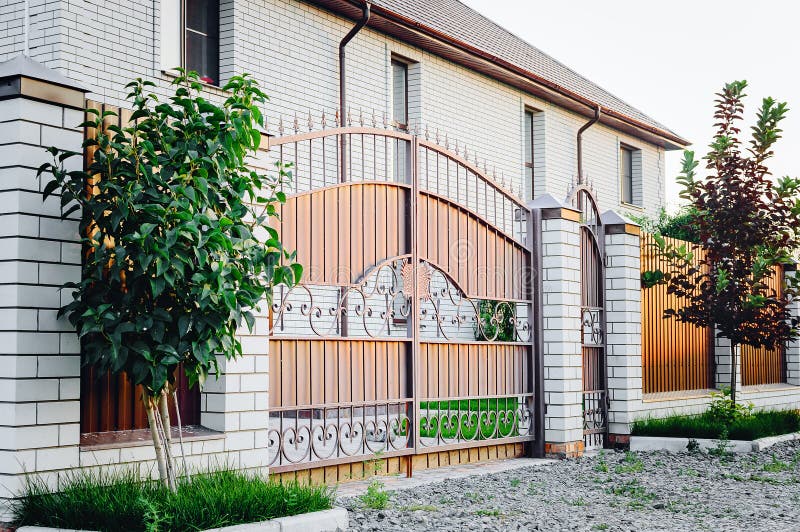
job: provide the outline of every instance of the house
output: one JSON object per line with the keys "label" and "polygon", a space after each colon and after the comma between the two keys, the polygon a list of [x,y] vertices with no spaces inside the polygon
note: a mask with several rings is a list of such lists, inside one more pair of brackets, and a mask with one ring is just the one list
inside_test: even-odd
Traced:
{"label": "house", "polygon": [[[664,397],[642,401],[639,230],[624,214],[656,214],[664,204],[664,153],[688,145],[678,134],[457,1],[233,0],[130,2],[111,1],[57,2],[30,0],[5,4],[0,39],[0,208],[5,245],[1,253],[0,357],[0,501],[14,498],[28,473],[39,473],[56,488],[60,474],[78,468],[119,467],[153,460],[132,390],[125,380],[96,380],[80,363],[80,345],[57,309],[69,296],[56,288],[81,274],[76,220],[60,221],[57,202],[42,202],[35,172],[50,144],[80,151],[83,106],[125,109],[125,83],[138,76],[156,81],[156,93],[165,98],[178,65],[198,72],[206,84],[203,95],[220,100],[226,79],[236,73],[251,72],[270,95],[266,141],[254,164],[267,168],[276,157],[296,163],[293,195],[285,207],[282,233],[311,271],[303,295],[280,293],[277,307],[259,317],[255,332],[241,336],[245,354],[202,390],[183,392],[189,459],[195,466],[224,462],[236,467],[334,481],[363,472],[363,460],[380,450],[390,472],[521,453],[573,455],[629,434],[629,422],[642,412],[703,408],[707,393],[675,403]],[[798,405],[800,354],[787,347],[785,383],[750,394],[760,404]],[[308,313],[289,316],[287,299],[334,309],[321,334]],[[717,382],[725,382],[725,349],[717,351]],[[511,322],[508,334],[484,325]]]}

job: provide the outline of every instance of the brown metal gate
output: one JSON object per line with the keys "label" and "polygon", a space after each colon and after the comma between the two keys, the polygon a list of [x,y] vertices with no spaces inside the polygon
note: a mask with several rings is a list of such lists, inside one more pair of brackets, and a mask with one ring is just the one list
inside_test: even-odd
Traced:
{"label": "brown metal gate", "polygon": [[466,149],[453,152],[421,136],[377,127],[342,127],[299,134],[296,120],[294,134],[269,139],[256,164],[268,168],[278,161],[292,164],[290,182],[286,184],[287,201],[276,224],[288,249],[297,249],[297,261],[305,266],[304,283],[291,289],[277,288],[270,316],[270,425],[268,435],[271,471],[278,472],[362,462],[379,456],[386,458],[415,455],[444,451],[468,453],[478,447],[540,443],[543,427],[538,391],[533,385],[541,370],[534,353],[531,233],[530,216],[523,202],[493,181],[470,159]]}
{"label": "brown metal gate", "polygon": [[604,265],[604,232],[592,189],[584,184],[579,184],[571,191],[568,201],[581,212],[580,239],[581,278],[581,335],[583,363],[582,368],[583,392],[584,444],[587,449],[604,447],[608,424],[608,402],[605,336],[604,287],[605,280]]}

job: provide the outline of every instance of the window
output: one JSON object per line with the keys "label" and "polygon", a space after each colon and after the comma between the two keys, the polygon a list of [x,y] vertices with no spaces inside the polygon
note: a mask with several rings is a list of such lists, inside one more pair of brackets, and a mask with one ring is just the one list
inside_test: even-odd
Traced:
{"label": "window", "polygon": [[621,196],[623,203],[633,204],[633,154],[631,149],[621,145],[620,152],[620,160],[619,158],[621,185],[622,189]]}
{"label": "window", "polygon": [[408,129],[408,64],[393,58],[391,62],[392,76],[392,118],[394,125],[402,129]]}
{"label": "window", "polygon": [[643,206],[642,193],[642,157],[641,150],[624,145],[620,145],[619,161],[620,179],[620,194],[621,202],[628,205]]}
{"label": "window", "polygon": [[526,109],[524,113],[524,162],[526,187],[530,187],[531,192],[530,197],[533,198],[534,184],[535,175],[534,170],[534,111]]}
{"label": "window", "polygon": [[170,70],[178,66],[198,72],[201,80],[210,84],[219,84],[219,0],[162,0],[161,25],[161,56],[162,68]]}
{"label": "window", "polygon": [[[544,173],[544,163],[545,155],[543,150],[544,146],[545,131],[544,112],[533,108],[525,107],[523,112],[522,151],[523,164],[522,181],[523,192],[526,198],[533,199],[536,195],[545,192],[542,188],[543,183],[536,183],[537,173],[540,180]],[[537,191],[537,185],[541,188]]]}

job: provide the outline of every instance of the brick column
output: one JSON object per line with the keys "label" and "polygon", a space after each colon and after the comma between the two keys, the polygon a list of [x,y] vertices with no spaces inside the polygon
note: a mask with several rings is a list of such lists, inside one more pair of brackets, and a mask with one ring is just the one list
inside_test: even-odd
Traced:
{"label": "brick column", "polygon": [[630,427],[642,405],[641,314],[640,227],[613,211],[607,211],[601,217],[605,232],[606,276],[605,287],[606,335],[606,360],[608,380],[609,406],[609,440],[611,444],[627,444]]}
{"label": "brick column", "polygon": [[567,457],[580,455],[583,451],[582,368],[580,298],[580,261],[579,212],[548,194],[546,194],[529,203],[529,209],[541,211],[542,229],[540,237],[542,244],[542,284],[544,364],[545,434],[545,451],[547,455]]}
{"label": "brick column", "polygon": [[[800,339],[787,343],[785,354],[786,360],[786,382],[791,385],[800,386]],[[792,317],[796,318],[800,318],[800,300],[794,300],[789,306]],[[797,265],[793,264],[784,268],[785,275],[787,278],[791,276],[793,277],[798,275],[797,269]]]}
{"label": "brick column", "polygon": [[[61,221],[60,197],[51,197],[43,203],[40,180],[36,179],[36,168],[51,159],[42,146],[81,151],[82,133],[76,126],[83,121],[84,91],[72,81],[24,56],[18,57],[0,65],[0,237],[2,241],[0,248],[0,521],[8,517],[8,501],[23,488],[23,472],[38,472],[47,483],[56,485],[59,470],[79,465],[80,377],[80,352],[78,339],[66,320],[56,318],[58,309],[71,295],[57,288],[66,281],[78,281],[80,277],[80,249],[77,213],[67,221]],[[77,156],[69,163],[78,170],[83,161]]]}
{"label": "brick column", "polygon": [[[726,338],[720,338],[715,336],[714,341],[715,369],[715,387],[719,389],[726,387],[730,387],[731,375],[731,364],[730,341]],[[741,389],[741,346],[737,346],[736,388],[738,393]]]}

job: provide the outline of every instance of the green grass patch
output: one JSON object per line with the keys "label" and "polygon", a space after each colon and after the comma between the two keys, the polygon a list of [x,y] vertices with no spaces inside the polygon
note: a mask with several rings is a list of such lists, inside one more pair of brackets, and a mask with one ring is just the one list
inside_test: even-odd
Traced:
{"label": "green grass patch", "polygon": [[[435,437],[440,434],[442,438],[449,439],[454,438],[460,425],[461,437],[465,439],[486,439],[516,436],[518,432],[514,415],[519,405],[516,397],[496,398],[473,399],[440,401],[426,401],[420,403],[420,437]],[[511,414],[507,420],[502,418],[507,414]]]}
{"label": "green grass patch", "polygon": [[632,429],[632,435],[714,439],[722,437],[727,431],[727,438],[734,440],[753,440],[765,437],[791,433],[800,431],[800,411],[758,411],[735,419],[726,421],[714,416],[708,412],[694,416],[681,416],[677,415],[658,419],[645,419],[634,422]]}
{"label": "green grass patch", "polygon": [[242,472],[224,471],[194,475],[190,482],[182,481],[176,493],[172,493],[157,482],[145,481],[134,471],[113,474],[83,473],[74,475],[68,479],[61,492],[51,494],[41,481],[31,481],[14,509],[16,526],[36,525],[70,529],[85,529],[101,531],[188,531],[215,528],[328,509],[333,506],[334,492],[328,487],[299,485],[295,483],[283,484],[258,478]]}

